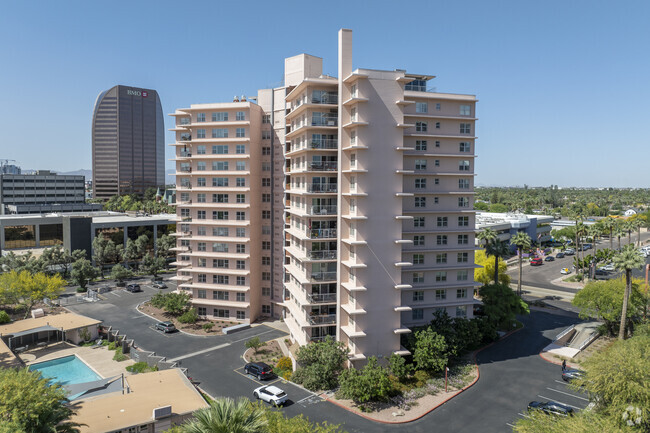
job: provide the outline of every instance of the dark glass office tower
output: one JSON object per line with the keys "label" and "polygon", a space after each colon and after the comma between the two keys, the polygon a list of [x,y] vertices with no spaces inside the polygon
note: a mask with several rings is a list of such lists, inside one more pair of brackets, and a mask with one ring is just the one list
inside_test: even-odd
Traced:
{"label": "dark glass office tower", "polygon": [[112,196],[135,193],[142,196],[147,188],[165,185],[164,140],[164,123],[160,98],[155,90],[118,85],[99,94],[94,107],[92,129],[93,163],[93,193],[95,198],[107,199]]}

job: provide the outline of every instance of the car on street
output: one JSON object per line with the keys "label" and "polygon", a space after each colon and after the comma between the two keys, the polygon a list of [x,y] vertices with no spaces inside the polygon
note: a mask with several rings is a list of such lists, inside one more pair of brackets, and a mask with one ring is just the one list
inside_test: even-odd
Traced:
{"label": "car on street", "polygon": [[615,271],[615,268],[613,264],[607,264],[599,268],[605,271],[611,272]]}
{"label": "car on street", "polygon": [[562,372],[562,378],[564,381],[569,382],[575,379],[582,378],[584,374],[584,371],[577,369],[567,369]]}
{"label": "car on street", "polygon": [[605,276],[609,275],[609,272],[603,269],[600,268],[595,270],[595,275],[598,276]]}
{"label": "car on street", "polygon": [[570,269],[565,267],[566,268],[562,268],[560,272],[563,275],[567,275],[571,273],[571,270]]}
{"label": "car on street", "polygon": [[543,262],[541,258],[533,258],[532,260],[531,258],[530,265],[533,266],[540,266],[544,263]]}
{"label": "car on street", "polygon": [[277,387],[272,385],[264,386],[255,389],[253,394],[255,398],[278,406],[283,404],[287,402],[288,396],[284,391]]}
{"label": "car on street", "polygon": [[555,257],[558,258],[563,258],[565,257],[565,253],[561,252],[557,253]]}
{"label": "car on street", "polygon": [[171,322],[169,321],[165,321],[167,322],[160,322],[155,324],[155,329],[161,331],[165,333],[170,333],[176,331],[175,325]]}
{"label": "car on street", "polygon": [[568,248],[570,249],[566,249],[564,253],[566,255],[575,255],[575,250],[572,248]]}
{"label": "car on street", "polygon": [[550,415],[569,416],[573,416],[573,408],[563,404],[551,401],[545,402],[532,401],[528,405],[528,411],[536,410],[540,410],[546,414]]}
{"label": "car on street", "polygon": [[545,261],[550,262],[555,260],[556,259],[552,256],[546,256],[544,260]]}
{"label": "car on street", "polygon": [[271,379],[274,375],[272,368],[267,364],[263,362],[255,362],[253,363],[247,363],[244,368],[245,373],[255,376],[260,380]]}
{"label": "car on street", "polygon": [[164,282],[154,282],[152,285],[153,288],[158,289],[164,289],[168,287]]}
{"label": "car on street", "polygon": [[126,289],[127,291],[132,293],[141,292],[142,290],[139,284],[130,284],[126,286]]}
{"label": "car on street", "polygon": [[588,250],[592,248],[592,244],[590,243],[586,243],[584,244],[583,245],[583,250]]}

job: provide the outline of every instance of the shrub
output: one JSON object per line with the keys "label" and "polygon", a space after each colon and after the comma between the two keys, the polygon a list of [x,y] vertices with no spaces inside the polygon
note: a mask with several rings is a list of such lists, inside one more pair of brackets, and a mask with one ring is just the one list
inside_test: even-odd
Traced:
{"label": "shrub", "polygon": [[142,373],[150,369],[150,368],[146,362],[138,362],[136,363],[126,367],[126,370],[133,373]]}
{"label": "shrub", "polygon": [[6,311],[2,310],[0,310],[0,324],[2,324],[9,323],[11,320],[9,315]]}
{"label": "shrub", "polygon": [[198,315],[195,309],[190,309],[178,317],[178,321],[183,324],[194,324],[198,319]]}
{"label": "shrub", "polygon": [[214,326],[214,323],[210,322],[206,322],[208,323],[204,323],[202,327],[205,332],[210,332]]}
{"label": "shrub", "polygon": [[338,384],[338,377],[344,367],[349,350],[342,342],[338,342],[331,337],[327,337],[324,341],[314,342],[300,348],[297,353],[297,363],[302,366],[293,373],[293,380],[310,390],[322,390],[335,388]]}
{"label": "shrub", "polygon": [[108,350],[116,350],[117,348],[117,342],[113,341],[108,344]]}
{"label": "shrub", "polygon": [[276,367],[281,370],[285,370],[292,371],[293,369],[293,364],[291,358],[285,356],[285,357],[280,358],[276,364]]}
{"label": "shrub", "polygon": [[121,347],[118,347],[114,355],[113,360],[120,362],[127,360],[128,358],[127,356],[123,354],[122,349]]}
{"label": "shrub", "polygon": [[247,348],[251,348],[253,349],[255,354],[257,354],[259,349],[259,348],[263,346],[263,344],[258,336],[255,336],[247,341],[245,344],[246,349]]}
{"label": "shrub", "polygon": [[76,290],[77,293],[84,293],[88,290],[85,288],[81,287],[77,287]]}
{"label": "shrub", "polygon": [[406,360],[401,356],[396,354],[392,354],[389,359],[389,368],[391,373],[400,381],[402,381],[411,373],[413,368],[411,364],[406,364]]}
{"label": "shrub", "polygon": [[429,374],[425,371],[419,370],[414,373],[414,377],[416,384],[415,386],[418,388],[424,387],[427,383],[427,380],[429,380]]}
{"label": "shrub", "polygon": [[387,370],[379,365],[376,357],[369,357],[366,365],[360,370],[353,368],[343,371],[340,377],[340,391],[343,396],[351,399],[357,403],[364,403],[372,401],[383,401],[387,400],[393,390],[392,385]]}

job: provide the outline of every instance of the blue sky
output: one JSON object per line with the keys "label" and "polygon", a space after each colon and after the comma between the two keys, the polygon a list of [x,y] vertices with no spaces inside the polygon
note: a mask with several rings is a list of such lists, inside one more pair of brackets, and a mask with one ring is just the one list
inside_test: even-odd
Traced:
{"label": "blue sky", "polygon": [[[119,83],[158,90],[166,114],[190,104],[228,101],[236,94],[254,95],[258,89],[280,84],[284,58],[305,52],[324,58],[324,72],[336,75],[337,30],[342,27],[354,29],[354,66],[379,69],[400,69],[438,76],[432,83],[439,91],[477,94],[477,185],[530,185],[650,187],[650,176],[646,175],[650,153],[650,141],[646,129],[650,96],[650,1],[565,1],[431,1],[417,2],[333,0],[327,2],[269,1],[55,1],[12,2],[0,0],[0,117],[2,124],[0,159],[15,159],[25,168],[67,171],[91,167],[91,116],[94,102],[99,92]],[[168,159],[172,157],[172,147],[166,149]],[[168,144],[174,136],[167,132]]]}

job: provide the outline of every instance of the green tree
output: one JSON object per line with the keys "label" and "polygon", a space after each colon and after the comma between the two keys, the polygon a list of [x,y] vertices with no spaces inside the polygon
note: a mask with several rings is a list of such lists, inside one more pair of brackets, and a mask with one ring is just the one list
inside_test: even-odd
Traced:
{"label": "green tree", "polygon": [[517,421],[513,430],[517,433],[592,433],[596,432],[619,433],[632,433],[629,429],[621,426],[618,419],[614,419],[592,411],[580,411],[575,416],[567,417],[559,417],[551,416],[536,411],[529,413],[526,417],[521,418]]}
{"label": "green tree", "polygon": [[630,295],[632,288],[631,271],[634,269],[639,269],[645,264],[645,260],[642,254],[634,248],[634,245],[629,244],[613,258],[613,262],[614,266],[617,270],[625,272],[626,283],[623,301],[620,327],[618,339],[624,339],[627,322],[627,312]]}
{"label": "green tree", "polygon": [[[159,256],[166,258],[170,256],[172,252],[170,249],[176,247],[176,239],[172,236],[165,234],[160,237],[157,242],[157,252]],[[165,261],[165,267],[168,267],[166,259]]]}
{"label": "green tree", "polygon": [[405,379],[411,374],[413,370],[413,366],[411,364],[407,364],[405,358],[394,353],[389,357],[389,369],[391,373],[401,381]]}
{"label": "green tree", "polygon": [[149,238],[148,236],[143,234],[144,235],[139,236],[135,241],[135,245],[138,253],[138,256],[144,258],[145,254],[148,252],[149,246]]}
{"label": "green tree", "polygon": [[360,370],[353,368],[343,371],[340,377],[340,392],[346,398],[351,399],[357,403],[364,403],[372,401],[386,401],[393,389],[388,373],[385,368],[379,365],[376,356],[369,357],[366,365]]}
{"label": "green tree", "polygon": [[123,256],[125,262],[128,267],[128,263],[136,261],[140,256],[137,247],[135,243],[132,239],[127,239],[126,245]]}
{"label": "green tree", "polygon": [[434,372],[442,370],[447,364],[448,360],[447,345],[443,336],[438,334],[430,328],[426,328],[415,333],[415,349],[413,354],[413,358],[418,370],[422,370]]}
{"label": "green tree", "polygon": [[71,422],[70,418],[76,414],[66,399],[66,391],[57,383],[50,384],[49,380],[41,377],[39,373],[31,372],[25,368],[23,369],[0,369],[0,421],[0,431],[7,432],[57,433],[78,432],[78,424]]}
{"label": "green tree", "polygon": [[119,264],[117,264],[112,268],[110,276],[111,278],[116,280],[121,283],[125,281],[127,279],[133,276],[133,272],[128,269],[125,268]]}
{"label": "green tree", "polygon": [[187,311],[189,307],[190,296],[185,292],[175,293],[177,292],[171,292],[163,295],[165,300],[164,303],[164,310],[169,313],[175,316],[180,315]]}
{"label": "green tree", "polygon": [[[620,327],[621,317],[626,288],[626,282],[621,278],[616,279],[593,281],[586,284],[575,296],[572,302],[576,307],[580,308],[580,317],[584,319],[595,318],[605,321],[605,325],[612,336],[618,327]],[[639,279],[632,281],[627,309],[628,314],[632,315],[642,310],[646,302],[639,288],[643,281]]]}
{"label": "green tree", "polygon": [[314,342],[299,348],[296,357],[299,367],[293,374],[292,379],[306,388],[310,390],[326,390],[335,388],[338,383],[338,377],[347,362],[347,357],[349,350],[344,343],[335,340],[329,335],[325,340]]}
{"label": "green tree", "polygon": [[31,310],[36,303],[41,302],[45,299],[56,299],[64,290],[64,280],[57,274],[50,276],[41,272],[33,274],[25,270],[20,272],[13,271],[6,273],[0,275],[0,292],[5,300],[20,304],[25,312],[25,319],[29,316]]}
{"label": "green tree", "polygon": [[155,279],[160,271],[164,269],[166,261],[164,257],[160,256],[154,256],[151,254],[145,254],[141,267],[142,271],[148,274],[152,274]]}
{"label": "green tree", "polygon": [[282,411],[272,410],[267,407],[259,405],[263,408],[267,422],[266,433],[345,433],[336,425],[325,422],[321,423],[311,423],[308,418],[301,414],[290,418],[284,416]]}
{"label": "green tree", "polygon": [[97,269],[93,267],[90,261],[86,259],[79,259],[73,263],[72,267],[71,276],[74,281],[84,290],[87,286],[88,282],[96,278],[98,274]]}
{"label": "green tree", "polygon": [[531,244],[531,240],[528,234],[521,232],[517,232],[511,239],[511,244],[517,246],[518,252],[518,266],[519,264],[518,272],[517,293],[520,298],[522,294],[521,285],[522,287],[523,261],[523,251],[530,248]]}
{"label": "green tree", "polygon": [[112,240],[105,238],[103,234],[101,234],[94,238],[92,244],[93,255],[92,256],[95,264],[99,267],[101,278],[104,278],[104,265],[119,262],[123,253],[121,248],[118,248]]}
{"label": "green tree", "polygon": [[256,336],[246,341],[245,346],[247,348],[251,348],[253,349],[255,354],[257,354],[259,349],[264,345],[258,336]]}
{"label": "green tree", "polygon": [[252,406],[246,398],[242,397],[236,401],[229,398],[220,398],[213,401],[208,408],[200,409],[194,413],[194,419],[182,425],[181,428],[184,433],[266,433],[267,422],[262,408],[258,406]]}
{"label": "green tree", "polygon": [[522,314],[529,314],[529,309],[527,304],[518,296],[513,291],[508,285],[500,284],[492,284],[481,287],[481,294],[485,316],[497,326],[503,329],[511,329],[517,315]]}

